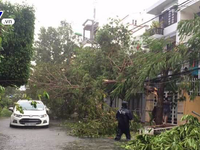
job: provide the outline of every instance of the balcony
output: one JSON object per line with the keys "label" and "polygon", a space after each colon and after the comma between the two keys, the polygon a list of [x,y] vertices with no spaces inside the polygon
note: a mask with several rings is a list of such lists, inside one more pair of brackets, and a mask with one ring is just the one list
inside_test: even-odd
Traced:
{"label": "balcony", "polygon": [[147,9],[147,13],[149,14],[156,15],[160,14],[163,10],[165,10],[167,6],[171,5],[171,6],[176,3],[177,3],[177,0],[159,0],[159,1],[154,4],[154,5]]}
{"label": "balcony", "polygon": [[148,31],[151,37],[156,38],[162,38],[163,37],[163,33],[164,29],[162,28],[151,28],[153,29],[149,29]]}

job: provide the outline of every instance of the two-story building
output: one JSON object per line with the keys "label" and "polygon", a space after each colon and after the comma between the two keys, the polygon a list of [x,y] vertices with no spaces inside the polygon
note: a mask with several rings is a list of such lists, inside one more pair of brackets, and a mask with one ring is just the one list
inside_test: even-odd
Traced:
{"label": "two-story building", "polygon": [[[154,19],[158,24],[158,26],[151,28],[151,36],[154,38],[164,38],[169,39],[170,37],[172,44],[169,46],[173,45],[176,45],[180,43],[187,42],[187,39],[181,40],[178,33],[177,29],[178,23],[182,20],[186,20],[193,19],[196,13],[198,16],[200,13],[200,0],[159,0],[159,1],[149,8],[147,9],[147,13],[150,14],[155,15],[155,19]],[[178,102],[179,95],[178,93],[174,94],[170,91],[166,91],[164,97],[166,97],[170,98],[173,105],[171,105],[171,114],[168,120],[168,123],[177,124],[181,124],[180,120],[182,116],[186,114],[190,114],[194,115],[192,111],[196,112],[200,114],[200,98],[198,95],[194,101],[190,101],[188,94],[190,93],[185,93],[186,101],[182,102]],[[148,95],[146,99],[146,115],[145,120],[148,121],[149,119],[148,114],[153,108],[156,102],[156,97],[152,95]],[[200,67],[200,65],[199,61],[195,61],[195,67]],[[195,76],[199,78],[200,73],[197,69],[196,73],[196,75],[194,71]],[[191,67],[189,63],[186,64],[187,67]],[[172,47],[166,47],[170,49]]]}

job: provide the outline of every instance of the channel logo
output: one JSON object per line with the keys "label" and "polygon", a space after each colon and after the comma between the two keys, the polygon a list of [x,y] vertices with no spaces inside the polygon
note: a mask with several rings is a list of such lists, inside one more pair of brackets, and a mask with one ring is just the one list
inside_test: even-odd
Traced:
{"label": "channel logo", "polygon": [[0,19],[2,17],[3,13],[3,11],[0,11]]}
{"label": "channel logo", "polygon": [[3,11],[0,11],[0,19],[3,14]]}
{"label": "channel logo", "polygon": [[3,25],[13,25],[15,22],[15,20],[11,18],[3,18],[1,22]]}
{"label": "channel logo", "polygon": [[[5,25],[13,25],[15,22],[16,21],[12,18],[3,18],[1,21],[2,24]],[[0,19],[2,17],[3,13],[3,11],[0,11]]]}

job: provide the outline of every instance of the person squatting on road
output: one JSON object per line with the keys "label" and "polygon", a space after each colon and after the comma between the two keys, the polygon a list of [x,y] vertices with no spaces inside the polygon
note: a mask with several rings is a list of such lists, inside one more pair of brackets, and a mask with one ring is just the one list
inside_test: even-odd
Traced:
{"label": "person squatting on road", "polygon": [[122,102],[122,107],[121,109],[117,111],[116,117],[118,121],[118,125],[117,134],[115,140],[118,140],[116,141],[120,140],[123,133],[126,135],[126,139],[129,140],[131,139],[130,131],[129,126],[129,121],[133,119],[133,116],[130,110],[128,110],[127,102],[125,101]]}

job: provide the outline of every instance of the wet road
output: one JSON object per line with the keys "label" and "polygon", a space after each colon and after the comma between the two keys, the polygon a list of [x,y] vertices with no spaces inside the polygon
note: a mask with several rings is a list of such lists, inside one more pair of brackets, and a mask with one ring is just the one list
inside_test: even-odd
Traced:
{"label": "wet road", "polygon": [[59,126],[59,122],[54,122],[52,121],[49,127],[49,128],[16,128],[10,128],[9,125],[9,119],[0,119],[0,150],[118,150],[115,143],[113,139],[88,139],[90,138],[83,139],[77,138],[69,135],[68,131]]}
{"label": "wet road", "polygon": [[9,119],[0,119],[0,150],[63,150],[69,142],[73,142],[79,139],[74,137],[67,135],[65,130],[64,130],[55,123],[51,124],[49,128],[10,128],[9,125]]}

